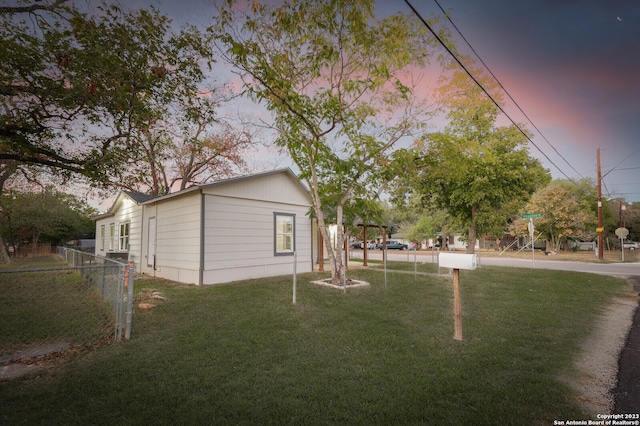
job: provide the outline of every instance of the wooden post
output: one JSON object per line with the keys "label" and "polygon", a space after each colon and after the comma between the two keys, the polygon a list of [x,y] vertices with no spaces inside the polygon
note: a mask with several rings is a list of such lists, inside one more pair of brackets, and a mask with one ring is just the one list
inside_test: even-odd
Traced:
{"label": "wooden post", "polygon": [[367,242],[367,227],[366,223],[363,227],[363,266],[368,266],[367,257],[368,253]]}
{"label": "wooden post", "polygon": [[454,301],[454,322],[455,324],[454,339],[459,341],[463,340],[462,335],[462,322],[461,303],[460,296],[459,279],[460,269],[453,269],[453,279]]}
{"label": "wooden post", "polygon": [[597,198],[598,202],[597,207],[598,223],[597,227],[598,241],[598,259],[603,260],[604,240],[604,230],[603,217],[602,194],[602,179],[600,157],[600,147],[597,150]]}

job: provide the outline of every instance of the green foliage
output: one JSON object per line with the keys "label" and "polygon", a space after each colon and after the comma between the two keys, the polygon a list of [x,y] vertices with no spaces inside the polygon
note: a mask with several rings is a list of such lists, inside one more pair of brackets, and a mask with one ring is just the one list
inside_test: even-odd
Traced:
{"label": "green foliage", "polygon": [[[366,216],[364,208],[377,198],[381,189],[399,170],[392,153],[401,139],[411,136],[430,115],[407,82],[406,73],[411,66],[415,72],[428,61],[434,50],[422,24],[409,16],[393,15],[379,20],[375,19],[372,0],[333,0],[329,1],[285,2],[276,8],[256,2],[243,12],[240,4],[230,1],[220,9],[220,21],[211,29],[218,39],[223,56],[239,70],[246,92],[273,112],[278,144],[289,153],[310,189],[315,215],[320,222],[321,233],[325,231],[325,219],[336,224],[359,215]],[[332,264],[339,266],[341,256],[327,246]],[[338,253],[341,249],[342,234],[338,238]]]}
{"label": "green foliage", "polygon": [[[550,181],[548,171],[543,168],[538,160],[528,155],[527,138],[514,126],[505,127],[495,126],[499,110],[462,71],[456,70],[451,73],[444,85],[440,87],[441,100],[449,109],[448,115],[450,122],[444,131],[430,134],[416,147],[413,174],[409,174],[410,180],[399,185],[400,190],[407,187],[416,188],[414,181],[419,181],[417,190],[427,203],[447,212],[451,219],[451,226],[464,230],[465,237],[475,239],[476,234],[501,234],[508,220],[529,198],[536,189]],[[487,87],[491,90],[491,85],[487,82]]]}
{"label": "green foliage", "polygon": [[504,135],[502,129],[496,129],[491,136],[487,136],[481,141],[463,139],[444,134],[430,135],[429,147],[425,153],[424,163],[426,168],[421,181],[423,193],[438,207],[447,211],[452,218],[455,225],[464,229],[475,223],[480,232],[489,233],[498,232],[505,224],[512,212],[503,210],[507,207],[513,207],[513,200],[525,201],[545,177],[537,161],[528,156],[526,149],[522,148],[524,141],[514,135]]}
{"label": "green foliage", "polygon": [[52,5],[41,5],[36,1],[26,1],[24,7],[3,7],[0,17],[0,102],[3,106],[0,116],[0,160],[53,168],[59,173],[83,175],[96,183],[103,184],[120,173],[130,159],[135,158],[136,146],[130,140],[135,132],[164,117],[168,106],[176,97],[196,96],[198,83],[204,78],[202,68],[212,56],[205,42],[194,28],[186,28],[177,34],[172,30],[170,19],[153,8],[129,12],[115,5],[103,4],[93,8],[90,14],[79,9],[74,2],[56,2]]}
{"label": "green foliage", "polygon": [[[534,219],[535,230],[542,235],[542,239],[548,241],[550,250],[558,251],[562,243],[570,239],[575,239],[585,241],[592,241],[596,235],[597,216],[595,211],[591,210],[591,198],[581,189],[588,188],[588,184],[584,186],[569,185],[566,181],[555,181],[535,193],[525,207],[527,213],[538,213],[543,216]],[[528,219],[519,218],[513,222],[510,228],[512,234],[523,236],[528,234]]]}
{"label": "green foliage", "polygon": [[623,211],[619,205],[618,208],[620,215],[619,222],[630,231],[629,236],[629,240],[634,241],[640,241],[640,205],[639,201],[634,203],[630,203],[626,205],[626,209]]}
{"label": "green foliage", "polygon": [[94,209],[87,206],[74,196],[49,188],[39,193],[22,193],[13,191],[3,198],[2,208],[0,212],[0,233],[7,243],[15,245],[22,241],[60,243],[71,239],[91,237],[96,228],[91,218],[98,212]]}
{"label": "green foliage", "polygon": [[400,232],[404,234],[405,239],[413,241],[419,241],[436,238],[438,233],[443,229],[446,218],[443,214],[432,215],[426,214],[417,219],[416,223],[406,223],[400,228]]}

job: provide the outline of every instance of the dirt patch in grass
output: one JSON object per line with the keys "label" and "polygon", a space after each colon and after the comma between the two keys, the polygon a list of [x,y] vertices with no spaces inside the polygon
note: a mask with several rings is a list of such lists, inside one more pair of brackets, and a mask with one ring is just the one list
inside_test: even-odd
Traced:
{"label": "dirt patch in grass", "polygon": [[28,374],[34,373],[41,370],[58,366],[70,360],[88,348],[78,346],[74,346],[68,342],[51,342],[49,343],[32,345],[21,350],[7,355],[0,359],[0,380],[10,380]]}

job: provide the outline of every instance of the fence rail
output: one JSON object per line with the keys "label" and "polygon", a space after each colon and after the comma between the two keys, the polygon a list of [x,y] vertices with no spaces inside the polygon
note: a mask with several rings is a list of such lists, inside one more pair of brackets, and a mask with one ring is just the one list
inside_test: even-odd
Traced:
{"label": "fence rail", "polygon": [[116,341],[130,338],[133,303],[133,282],[134,266],[69,248],[59,248],[58,253],[69,266],[59,267],[59,261],[27,262],[23,268],[0,269],[0,364],[54,352],[62,352],[75,346],[91,346],[105,340]]}

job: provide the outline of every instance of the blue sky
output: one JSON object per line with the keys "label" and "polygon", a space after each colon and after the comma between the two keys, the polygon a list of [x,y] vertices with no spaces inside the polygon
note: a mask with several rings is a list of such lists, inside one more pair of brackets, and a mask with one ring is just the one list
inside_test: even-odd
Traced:
{"label": "blue sky", "polygon": [[[457,27],[538,129],[539,134],[510,100],[505,109],[514,121],[525,124],[534,134],[530,152],[542,161],[555,178],[596,178],[596,152],[600,147],[605,197],[623,197],[630,201],[640,201],[640,1],[630,0],[518,0],[437,0]],[[138,0],[142,3],[154,4],[174,17],[175,22],[207,25],[214,11],[212,0]],[[443,14],[434,0],[409,0],[425,18]],[[378,1],[376,8],[383,13],[411,11],[403,0]],[[473,53],[461,39],[456,39],[459,50],[469,54]]]}

